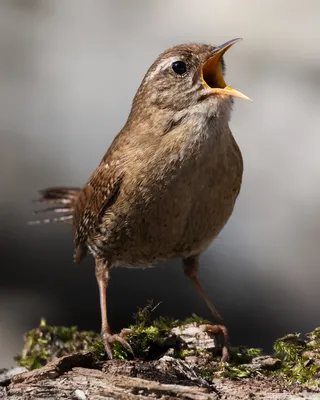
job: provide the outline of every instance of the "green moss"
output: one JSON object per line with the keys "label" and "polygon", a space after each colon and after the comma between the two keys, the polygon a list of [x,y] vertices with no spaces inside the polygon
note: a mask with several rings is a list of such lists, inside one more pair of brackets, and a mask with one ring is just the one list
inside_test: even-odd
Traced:
{"label": "green moss", "polygon": [[[159,305],[154,306],[152,302],[149,302],[146,307],[139,309],[135,315],[135,323],[129,327],[132,332],[127,338],[133,349],[135,357],[142,358],[149,358],[152,347],[162,345],[167,334],[173,325],[173,321],[165,318],[160,318],[154,322],[152,319],[152,314]],[[128,357],[130,355],[126,352]]]}
{"label": "green moss", "polygon": [[[320,386],[317,376],[320,372],[320,328],[317,328],[303,339],[299,334],[290,334],[277,340],[274,345],[275,356],[281,360],[281,366],[279,370],[272,372],[257,368],[250,364],[253,358],[261,355],[261,349],[242,346],[230,348],[230,363],[221,363],[218,358],[214,358],[211,352],[192,350],[176,347],[174,351],[175,357],[183,359],[191,355],[199,356],[199,360],[203,361],[201,375],[210,382],[214,376],[232,379],[237,379],[274,374],[281,377],[288,384],[298,383],[309,386],[315,385]],[[30,369],[39,368],[55,357],[60,357],[75,352],[90,351],[98,362],[107,358],[103,343],[99,334],[88,331],[79,332],[76,327],[69,328],[65,327],[49,326],[43,318],[39,326],[25,335],[25,345],[22,353],[16,357],[17,363]],[[161,317],[153,320],[153,312],[158,307],[149,302],[146,307],[139,309],[135,315],[135,323],[130,326],[131,332],[126,338],[134,350],[134,356],[129,352],[118,342],[112,343],[114,358],[124,360],[135,358],[148,359],[156,359],[165,353],[168,347],[167,339],[170,339],[170,332],[172,328],[192,323],[203,324],[208,322],[195,315],[183,321]]]}
{"label": "green moss", "polygon": [[96,342],[99,337],[99,335],[93,332],[87,331],[78,332],[75,326],[70,328],[53,326],[47,325],[45,319],[41,319],[39,327],[29,332],[25,336],[25,345],[21,354],[17,355],[15,359],[19,366],[23,366],[31,370],[42,366],[55,357],[60,357],[74,352],[85,351],[89,351],[89,348]]}
{"label": "green moss", "polygon": [[304,350],[306,350],[306,343],[300,338],[300,334],[289,334],[277,340],[274,345],[274,349],[276,352],[277,356],[281,357],[281,358],[287,365],[296,363],[301,357]]}
{"label": "green moss", "polygon": [[[153,320],[152,315],[159,304],[155,305],[150,301],[144,308],[139,308],[134,316],[135,322],[128,328],[132,331],[126,338],[132,347],[134,353],[134,357],[145,359],[151,357],[152,349],[157,350],[162,346],[168,334],[174,326],[178,326],[181,321],[163,317]],[[112,344],[113,355],[115,359],[125,360],[132,359],[132,354],[128,351],[119,343],[117,342]],[[103,343],[100,341],[94,344],[90,350],[91,350],[98,361],[106,358]]]}
{"label": "green moss", "polygon": [[131,326],[132,332],[128,337],[129,342],[133,349],[135,356],[139,358],[145,358],[148,356],[151,346],[158,341],[162,341],[158,328],[154,326],[149,326],[145,327],[139,326],[135,326]]}
{"label": "green moss", "polygon": [[[89,348],[88,350],[92,353],[94,358],[97,362],[107,360],[107,356],[103,342],[101,339],[100,340],[96,340]],[[111,346],[113,354],[114,359],[124,360],[128,360],[128,359],[133,356],[118,342],[113,342],[115,343],[111,343]]]}
{"label": "green moss", "polygon": [[261,349],[243,347],[243,346],[230,348],[230,359],[229,363],[217,363],[209,368],[206,368],[201,372],[203,376],[212,380],[213,377],[220,377],[234,379],[239,379],[258,376],[267,376],[271,374],[282,377],[286,384],[302,384],[306,386],[316,386],[320,387],[320,382],[316,375],[320,373],[320,328],[316,328],[314,331],[306,335],[306,340],[302,339],[300,334],[289,334],[277,340],[274,345],[275,356],[281,360],[281,367],[275,371],[271,372],[267,370],[255,369],[250,364],[253,358],[261,355]]}
{"label": "green moss", "polygon": [[147,305],[143,308],[138,308],[137,312],[134,315],[135,324],[134,327],[139,328],[149,326],[152,324],[152,314],[159,305],[160,303],[154,306],[152,301],[149,301]]}
{"label": "green moss", "polygon": [[257,371],[254,369],[249,365],[242,365],[234,366],[226,364],[222,366],[217,375],[221,377],[237,380],[239,379],[253,377],[257,375]]}
{"label": "green moss", "polygon": [[100,361],[106,358],[106,354],[103,342],[101,340],[97,340],[89,347],[89,351],[93,354],[93,356],[96,361]]}
{"label": "green moss", "polygon": [[[107,359],[103,343],[99,334],[92,332],[79,332],[76,327],[51,326],[46,323],[45,319],[42,319],[38,328],[31,331],[25,335],[25,345],[21,354],[17,355],[16,360],[19,365],[32,369],[38,368],[44,365],[55,357],[60,357],[74,352],[85,351],[89,351],[93,353],[95,359],[99,361]],[[154,306],[152,302],[149,302],[146,307],[137,310],[135,317],[135,323],[130,326],[132,332],[126,337],[132,347],[134,352],[134,357],[144,359],[155,358],[167,349],[165,342],[172,328],[192,323],[201,324],[209,322],[194,314],[185,320],[178,320],[162,317],[153,320],[153,313],[159,304]],[[132,359],[133,355],[129,352],[119,343],[117,342],[111,344],[113,352],[114,358],[122,360]],[[233,359],[236,364],[250,360],[250,349],[239,348],[232,351]],[[175,356],[182,359],[190,355],[202,355],[205,351],[200,352],[192,350],[182,349],[175,349]]]}
{"label": "green moss", "polygon": [[201,369],[200,370],[200,376],[208,382],[211,383],[218,368],[217,367],[209,366],[210,367],[205,367]]}
{"label": "green moss", "polygon": [[177,321],[179,322],[176,326],[182,325],[181,326],[194,323],[198,325],[207,324],[211,324],[213,323],[207,320],[206,320],[194,313],[191,316],[182,321]]}
{"label": "green moss", "polygon": [[320,370],[320,328],[316,328],[314,331],[306,335],[307,340],[301,339],[300,334],[289,334],[277,340],[274,345],[274,349],[277,357],[281,358],[282,364],[279,373],[289,384],[300,383],[310,386],[316,385],[320,387],[320,381],[316,379],[316,375]]}
{"label": "green moss", "polygon": [[248,348],[244,346],[239,346],[237,347],[231,347],[229,351],[230,359],[230,363],[235,365],[246,364],[251,362],[253,358],[261,355],[262,353],[262,349],[258,348]]}
{"label": "green moss", "polygon": [[273,372],[267,370],[255,369],[250,364],[253,358],[261,355],[261,349],[243,347],[243,346],[230,348],[230,359],[229,363],[217,363],[209,368],[205,369],[201,372],[203,376],[212,380],[213,377],[220,377],[234,379],[239,379],[258,376],[256,375],[265,376],[272,374],[282,377],[287,385],[299,383],[308,386],[320,386],[320,380],[315,378],[320,371],[320,328],[316,328],[314,331],[306,335],[307,340],[303,340],[300,334],[289,334],[277,340],[274,345],[275,356],[281,360],[281,367]]}
{"label": "green moss", "polygon": [[165,334],[165,333],[169,333],[171,330],[173,328],[180,325],[182,323],[178,320],[175,320],[170,318],[164,317],[158,317],[160,318],[156,319],[152,322],[153,326],[157,327],[160,333]]}
{"label": "green moss", "polygon": [[[39,327],[29,332],[25,336],[25,345],[22,353],[16,356],[16,360],[19,365],[32,369],[39,368],[55,357],[60,357],[73,352],[84,351],[91,351],[98,362],[107,358],[103,343],[99,334],[92,332],[78,332],[77,327],[49,326],[43,318],[40,323]],[[150,301],[144,308],[139,308],[134,316],[135,322],[129,327],[132,332],[126,337],[133,349],[135,357],[145,359],[154,357],[165,348],[165,342],[172,328],[192,323],[202,324],[208,322],[194,314],[189,318],[183,321],[162,317],[153,320],[153,313],[160,303],[155,305]],[[125,349],[120,343],[116,342],[111,344],[113,353],[115,359],[125,360],[133,358],[132,354]],[[188,354],[188,351],[182,351],[178,354],[183,358]]]}
{"label": "green moss", "polygon": [[184,349],[180,350],[177,350],[175,351],[175,355],[177,358],[184,359],[189,356],[191,356],[195,354],[196,353],[192,350]]}
{"label": "green moss", "polygon": [[208,367],[203,368],[200,372],[201,376],[206,380],[211,383],[214,378],[222,378],[236,380],[257,376],[258,371],[248,364],[238,365],[237,366],[226,363],[221,363],[217,362],[213,365]]}
{"label": "green moss", "polygon": [[[192,323],[202,324],[209,322],[194,314],[185,320],[180,320],[162,317],[155,319],[151,318],[153,313],[160,303],[154,306],[153,302],[149,302],[146,307],[139,309],[135,315],[135,323],[129,327],[133,331],[127,338],[133,349],[135,357],[142,358],[150,358],[163,346],[168,335],[172,328]],[[125,358],[130,358],[131,355],[124,349]],[[178,352],[177,354],[182,354]]]}
{"label": "green moss", "polygon": [[112,342],[112,347],[113,355],[114,359],[123,360],[127,360],[131,358],[132,358],[132,354],[127,351],[122,345],[122,344],[118,342],[114,342],[113,344]]}
{"label": "green moss", "polygon": [[314,340],[318,342],[316,344],[319,349],[320,349],[320,327],[319,327],[315,329],[310,333],[309,333],[306,335],[310,342]]}
{"label": "green moss", "polygon": [[213,363],[209,366],[204,367],[201,371],[201,376],[211,383],[213,378],[226,378],[234,380],[245,378],[253,377],[257,375],[258,371],[250,365],[250,363],[254,357],[261,356],[262,350],[258,348],[248,348],[244,346],[239,346],[237,347],[231,347],[229,350],[229,354],[230,358],[228,363],[221,363],[219,358],[215,358]]}

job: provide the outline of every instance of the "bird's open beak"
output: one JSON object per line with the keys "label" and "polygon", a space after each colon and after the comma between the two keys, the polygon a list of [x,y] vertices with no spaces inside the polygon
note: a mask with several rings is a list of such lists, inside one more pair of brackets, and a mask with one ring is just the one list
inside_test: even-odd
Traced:
{"label": "bird's open beak", "polygon": [[204,63],[201,69],[201,77],[204,85],[212,90],[212,93],[219,94],[228,95],[241,98],[250,101],[251,99],[239,91],[227,85],[224,80],[221,69],[221,58],[226,51],[239,41],[243,39],[238,38],[229,41],[219,46],[214,49],[214,55],[208,60]]}

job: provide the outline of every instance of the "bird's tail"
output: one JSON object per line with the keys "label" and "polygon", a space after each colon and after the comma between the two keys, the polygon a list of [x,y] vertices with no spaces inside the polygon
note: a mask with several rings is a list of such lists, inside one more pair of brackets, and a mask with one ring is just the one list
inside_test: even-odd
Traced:
{"label": "bird's tail", "polygon": [[40,191],[41,197],[34,202],[47,205],[47,207],[34,211],[34,214],[47,213],[56,213],[61,214],[55,217],[43,219],[39,219],[34,221],[30,221],[29,224],[45,224],[50,223],[61,222],[72,223],[74,204],[81,190],[80,188],[51,187]]}

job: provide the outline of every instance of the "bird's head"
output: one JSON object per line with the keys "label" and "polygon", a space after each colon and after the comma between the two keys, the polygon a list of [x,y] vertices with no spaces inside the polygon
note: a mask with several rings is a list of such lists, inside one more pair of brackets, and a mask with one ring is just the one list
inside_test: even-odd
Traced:
{"label": "bird's head", "polygon": [[217,110],[221,105],[231,109],[232,101],[232,97],[237,97],[250,100],[247,96],[227,85],[224,79],[225,65],[223,58],[224,53],[241,39],[234,39],[216,47],[203,44],[190,44],[178,45],[168,49],[161,54],[149,69],[144,78],[133,103],[140,109],[140,113],[143,109],[154,108],[148,105],[155,106],[159,109],[177,112],[187,111],[198,107],[202,110]]}

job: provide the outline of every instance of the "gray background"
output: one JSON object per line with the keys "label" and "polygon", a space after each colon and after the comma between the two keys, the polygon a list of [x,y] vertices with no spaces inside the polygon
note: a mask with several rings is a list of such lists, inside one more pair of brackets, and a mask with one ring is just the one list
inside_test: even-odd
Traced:
{"label": "gray background", "polygon": [[[235,37],[244,37],[227,55],[227,82],[252,98],[253,104],[236,99],[231,127],[243,153],[245,164],[244,183],[233,216],[219,238],[202,258],[200,278],[215,304],[227,321],[233,342],[268,347],[276,337],[290,331],[308,331],[319,325],[320,241],[319,207],[320,189],[319,127],[320,123],[319,91],[320,87],[320,2],[316,0],[295,2],[291,0],[158,1],[56,0],[0,0],[0,250],[1,258],[0,281],[0,367],[12,364],[12,356],[22,347],[22,333],[38,324],[41,315],[56,324],[74,324],[87,329],[99,329],[100,320],[97,293],[92,258],[77,266],[72,263],[71,230],[66,225],[35,227],[27,226],[37,189],[53,185],[82,185],[97,165],[114,136],[124,124],[135,92],[146,70],[160,52],[172,45],[184,42],[202,42],[218,44]],[[210,314],[183,274],[178,261],[153,269],[135,271],[124,269],[113,270],[110,286],[109,305],[110,321],[115,330],[130,322],[133,312],[151,298],[163,302],[158,313],[182,318],[196,312],[208,318]]]}

